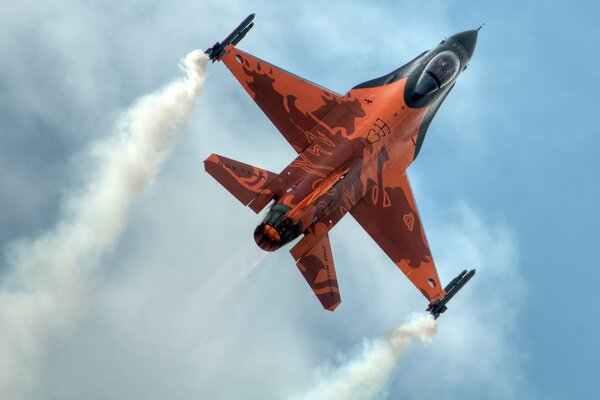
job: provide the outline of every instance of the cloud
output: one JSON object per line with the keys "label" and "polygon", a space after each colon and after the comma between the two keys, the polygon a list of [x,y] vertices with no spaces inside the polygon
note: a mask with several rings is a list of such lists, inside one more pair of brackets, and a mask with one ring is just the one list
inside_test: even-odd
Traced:
{"label": "cloud", "polygon": [[371,399],[378,398],[387,386],[394,366],[398,363],[409,345],[411,338],[416,337],[429,342],[437,331],[437,326],[432,316],[428,314],[412,315],[410,320],[394,329],[388,337],[374,342],[364,342],[361,354],[347,361],[340,367],[333,371],[325,372],[319,381],[304,393],[292,398],[298,400],[305,399],[316,400],[323,399],[352,400]]}
{"label": "cloud", "polygon": [[[222,65],[215,64],[193,121],[160,178],[136,203],[127,229],[114,254],[103,261],[95,296],[85,319],[52,339],[37,398],[145,398],[280,398],[308,391],[318,381],[319,371],[334,370],[360,351],[363,340],[378,340],[412,312],[425,308],[424,300],[350,217],[332,231],[332,244],[344,302],[334,314],[323,312],[284,248],[252,268],[252,264],[261,254],[252,241],[252,231],[259,217],[243,208],[202,170],[202,159],[212,151],[273,170],[281,169],[294,154]],[[428,5],[429,18],[423,23],[422,9],[407,2],[391,8],[356,2],[319,6],[308,4],[304,11],[283,3],[279,9],[266,2],[255,3],[253,11],[240,2],[216,2],[160,4],[110,2],[76,7],[43,4],[20,10],[21,21],[43,21],[47,8],[59,7],[64,35],[54,31],[59,25],[51,22],[42,29],[33,22],[23,47],[34,42],[55,58],[49,71],[43,59],[28,63],[26,50],[2,47],[14,56],[10,74],[0,69],[6,82],[19,75],[10,92],[14,94],[29,74],[61,85],[58,91],[27,85],[27,95],[5,111],[23,113],[17,126],[33,116],[41,115],[41,130],[56,147],[51,160],[64,158],[55,178],[32,161],[15,163],[13,187],[25,192],[18,182],[33,182],[32,197],[51,208],[60,201],[60,190],[82,180],[70,156],[85,143],[103,133],[111,117],[138,95],[163,83],[173,74],[170,64],[190,49],[222,39],[248,12],[257,11],[257,25],[242,43],[242,49],[340,92],[368,78],[388,72],[452,31],[444,5]],[[431,345],[416,344],[392,373],[389,398],[513,397],[527,385],[522,380],[524,362],[515,331],[525,290],[518,271],[518,241],[510,227],[485,218],[470,205],[431,196],[431,181],[419,186],[417,199],[442,280],[446,281],[465,267],[478,267],[477,276],[452,303],[440,322],[440,331]],[[16,218],[12,237],[45,227],[53,220],[50,212],[26,222]],[[5,197],[3,207],[27,215],[39,205],[14,205]],[[17,42],[19,29],[10,24],[4,30]],[[19,142],[16,153],[26,154],[28,145]],[[7,146],[0,146],[1,159],[6,159]],[[470,141],[469,134],[456,139],[459,143]],[[439,118],[452,113],[443,106]],[[369,23],[348,26],[359,18]],[[84,45],[89,36],[94,52]],[[45,46],[40,37],[56,42]],[[53,178],[48,188],[39,183]],[[65,115],[74,115],[66,124]]]}
{"label": "cloud", "polygon": [[176,132],[184,127],[191,116],[196,98],[203,85],[208,59],[200,50],[189,54],[183,62],[188,77],[180,82],[174,82],[162,90],[143,97],[125,113],[118,123],[113,136],[95,145],[93,151],[98,170],[82,192],[68,197],[66,201],[68,210],[55,226],[36,238],[13,243],[9,249],[3,284],[0,288],[0,346],[3,356],[0,362],[0,396],[5,397],[21,397],[36,388],[36,375],[40,361],[45,355],[48,338],[70,326],[76,324],[90,301],[94,272],[101,258],[115,246],[127,222],[127,216],[131,202],[156,176],[177,136]]}
{"label": "cloud", "polygon": [[[195,210],[198,199],[212,182],[197,183],[197,177],[186,176],[182,180],[169,179],[158,182],[142,200],[119,254],[110,264],[92,312],[83,325],[59,337],[53,344],[52,367],[47,369],[44,384],[48,394],[67,399],[87,395],[91,398],[136,398],[159,399],[167,396],[183,398],[194,396],[221,398],[279,398],[307,392],[322,380],[323,371],[334,371],[362,350],[363,340],[377,341],[413,311],[425,308],[424,300],[351,219],[332,231],[333,247],[344,302],[334,314],[323,312],[286,252],[269,254],[252,272],[243,276],[261,250],[255,249],[251,234],[255,219],[225,193],[210,193],[211,201],[230,207],[212,207],[210,212]],[[515,240],[507,227],[486,224],[468,206],[454,207],[442,220],[428,226],[428,231],[444,281],[468,265],[479,268],[475,279],[454,299],[439,324],[440,331],[431,344],[413,346],[392,372],[391,385],[386,388],[391,397],[429,399],[447,394],[495,398],[512,398],[523,388],[523,360],[514,338],[515,310],[522,298]],[[230,229],[222,229],[223,221],[241,221]],[[169,167],[168,177],[175,178],[180,171]],[[93,387],[103,387],[102,392],[88,393]]]}
{"label": "cloud", "polygon": [[[402,388],[409,398],[432,398],[441,396],[445,393],[459,393],[463,396],[477,398],[521,398],[531,390],[525,381],[525,357],[521,352],[518,333],[516,327],[526,294],[525,285],[519,273],[519,248],[514,234],[508,226],[501,224],[491,225],[485,222],[480,215],[464,203],[460,203],[448,214],[444,214],[444,221],[437,219],[427,233],[444,282],[464,268],[477,267],[477,273],[474,279],[451,303],[447,312],[440,320],[439,333],[425,355],[423,350],[414,353],[414,357],[429,357],[428,363],[423,363],[416,369],[400,368],[396,389]],[[436,378],[431,378],[427,386],[412,384],[413,379],[420,379],[427,370]]]}

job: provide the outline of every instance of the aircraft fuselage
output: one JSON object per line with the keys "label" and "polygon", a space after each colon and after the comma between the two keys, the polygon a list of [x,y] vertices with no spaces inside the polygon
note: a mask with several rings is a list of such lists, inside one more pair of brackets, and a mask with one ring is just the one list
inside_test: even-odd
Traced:
{"label": "aircraft fuselage", "polygon": [[[328,231],[361,199],[352,190],[333,190],[342,182],[348,187],[356,187],[356,181],[362,179],[360,186],[366,186],[368,179],[381,183],[381,169],[386,160],[394,159],[385,168],[396,168],[400,174],[404,172],[418,154],[430,122],[460,73],[465,69],[474,48],[477,31],[467,31],[448,38],[437,47],[422,54],[407,64],[384,76],[358,85],[343,96],[344,112],[336,108],[336,113],[324,115],[311,132],[311,143],[279,174],[280,186],[286,189],[275,196],[274,203],[254,232],[255,241],[263,250],[274,251],[314,227],[318,223],[325,224]],[[336,127],[340,132],[333,132],[331,127]]]}

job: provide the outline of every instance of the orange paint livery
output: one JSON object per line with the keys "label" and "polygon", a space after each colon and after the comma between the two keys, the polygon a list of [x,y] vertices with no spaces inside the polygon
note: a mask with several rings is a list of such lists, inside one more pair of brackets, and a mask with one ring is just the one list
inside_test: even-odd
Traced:
{"label": "orange paint livery", "polygon": [[332,312],[341,301],[328,233],[345,214],[350,213],[416,287],[430,302],[430,310],[436,317],[446,309],[445,304],[475,272],[463,273],[444,288],[441,284],[433,261],[408,179],[405,172],[419,152],[431,120],[471,58],[477,38],[477,31],[466,31],[453,36],[389,74],[356,86],[343,96],[298,77],[234,47],[252,26],[253,14],[222,42],[206,50],[213,61],[222,61],[297,153],[297,157],[278,174],[212,154],[205,162],[206,170],[239,200],[257,213],[272,203],[254,234],[257,245],[268,251],[273,251],[303,235],[290,251],[299,269],[324,307]]}

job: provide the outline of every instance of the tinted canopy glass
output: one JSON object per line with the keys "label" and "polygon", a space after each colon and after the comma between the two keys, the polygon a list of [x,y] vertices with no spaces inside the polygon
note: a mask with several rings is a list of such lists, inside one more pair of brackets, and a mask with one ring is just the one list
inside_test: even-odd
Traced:
{"label": "tinted canopy glass", "polygon": [[420,96],[426,95],[434,92],[441,88],[453,79],[459,71],[460,61],[454,53],[450,51],[445,51],[434,57],[429,63],[421,75],[418,81],[415,89],[415,93]]}

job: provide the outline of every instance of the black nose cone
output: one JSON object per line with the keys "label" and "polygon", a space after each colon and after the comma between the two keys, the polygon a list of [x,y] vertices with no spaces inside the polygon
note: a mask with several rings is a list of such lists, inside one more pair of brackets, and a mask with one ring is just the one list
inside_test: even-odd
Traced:
{"label": "black nose cone", "polygon": [[478,30],[468,30],[470,31],[465,31],[454,35],[449,38],[459,43],[465,49],[471,59],[471,55],[472,56],[477,42]]}

